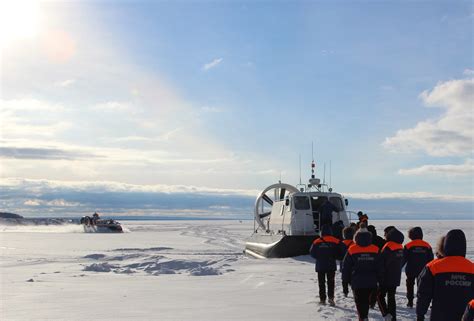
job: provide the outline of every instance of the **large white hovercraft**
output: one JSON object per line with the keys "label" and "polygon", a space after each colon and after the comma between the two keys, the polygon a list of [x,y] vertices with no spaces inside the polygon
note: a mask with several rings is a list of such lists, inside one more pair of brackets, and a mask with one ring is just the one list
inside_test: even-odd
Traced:
{"label": "large white hovercraft", "polygon": [[333,223],[340,221],[347,227],[350,223],[347,209],[348,201],[340,194],[332,192],[332,188],[323,183],[319,179],[314,177],[314,171],[315,165],[313,160],[312,167],[312,175],[308,185],[300,183],[297,187],[279,182],[269,186],[262,191],[256,199],[254,211],[254,234],[246,241],[244,253],[259,258],[279,258],[296,256],[308,254],[311,244],[320,234],[320,216],[319,209],[326,201],[330,201],[340,212],[332,212],[332,219]]}

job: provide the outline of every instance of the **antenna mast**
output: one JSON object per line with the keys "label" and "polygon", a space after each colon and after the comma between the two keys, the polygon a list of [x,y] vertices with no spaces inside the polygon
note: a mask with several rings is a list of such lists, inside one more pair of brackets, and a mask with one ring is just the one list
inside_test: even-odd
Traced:
{"label": "antenna mast", "polygon": [[326,163],[324,163],[323,178],[323,184],[325,184],[325,180],[326,168]]}
{"label": "antenna mast", "polygon": [[332,162],[330,159],[329,166],[329,172],[330,170],[329,177],[329,185],[332,190]]}
{"label": "antenna mast", "polygon": [[302,184],[301,175],[301,154],[299,154],[299,182],[300,186]]}

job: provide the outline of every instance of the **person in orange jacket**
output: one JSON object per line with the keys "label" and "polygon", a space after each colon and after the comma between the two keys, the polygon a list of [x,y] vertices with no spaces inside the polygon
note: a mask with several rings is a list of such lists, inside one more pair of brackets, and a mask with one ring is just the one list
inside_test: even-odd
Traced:
{"label": "person in orange jacket", "polygon": [[[387,321],[396,321],[396,299],[395,301],[396,288],[400,285],[404,254],[403,251],[403,246],[404,236],[398,229],[392,228],[387,232],[386,237],[387,242],[381,250],[381,256],[384,263],[384,276],[377,293],[377,301],[382,314]],[[387,302],[385,299],[387,296]]]}
{"label": "person in orange jacket", "polygon": [[[343,231],[343,235],[344,239],[342,242],[344,244],[343,257],[345,256],[348,250],[351,246],[355,244],[353,240],[354,234],[354,229],[350,227],[346,227]],[[346,282],[342,281],[343,291],[344,296],[347,297],[349,292],[349,282]],[[342,271],[342,261],[340,270]]]}
{"label": "person in orange jacket", "polygon": [[423,321],[431,302],[431,321],[457,321],[461,320],[463,313],[468,302],[474,298],[474,266],[473,262],[466,258],[466,237],[462,230],[456,229],[448,232],[444,241],[444,258],[433,260],[425,266],[420,275],[418,281],[417,301],[416,306],[417,321]]}
{"label": "person in orange jacket", "polygon": [[331,227],[328,225],[323,225],[321,232],[321,237],[314,241],[310,249],[310,255],[316,260],[315,265],[315,269],[318,275],[319,296],[321,304],[325,304],[326,300],[326,279],[327,281],[327,293],[328,301],[331,306],[335,305],[334,297],[335,283],[335,273],[337,269],[337,265],[336,261],[342,258],[343,245],[341,241],[333,236],[332,235]]}
{"label": "person in orange jacket", "polygon": [[404,246],[404,258],[403,265],[406,264],[405,271],[406,276],[407,298],[408,300],[407,307],[413,307],[415,281],[425,265],[434,259],[433,251],[429,243],[423,240],[423,232],[421,227],[413,227],[408,232],[408,237],[412,240]]}
{"label": "person in orange jacket", "polygon": [[360,211],[357,213],[358,219],[357,227],[358,226],[359,228],[361,224],[365,222],[366,225],[368,225],[368,215],[363,213],[364,212]]}
{"label": "person in orange jacket", "polygon": [[343,281],[351,284],[358,315],[360,321],[368,321],[369,301],[370,294],[377,288],[377,284],[383,280],[383,262],[379,253],[379,248],[372,244],[372,235],[367,229],[362,228],[355,234],[354,239],[356,244],[350,247],[343,261],[342,277]]}

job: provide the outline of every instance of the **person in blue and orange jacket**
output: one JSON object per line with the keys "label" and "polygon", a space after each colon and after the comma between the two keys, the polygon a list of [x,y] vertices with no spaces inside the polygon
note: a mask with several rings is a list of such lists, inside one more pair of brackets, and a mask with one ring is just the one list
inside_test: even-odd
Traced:
{"label": "person in blue and orange jacket", "polygon": [[315,269],[318,274],[319,295],[321,304],[325,304],[326,300],[326,278],[327,280],[327,293],[328,301],[331,306],[335,305],[334,299],[335,279],[335,273],[337,269],[336,260],[342,258],[343,245],[340,240],[332,236],[332,232],[329,225],[323,225],[321,232],[321,237],[314,241],[310,249],[310,255],[316,259],[315,265]]}
{"label": "person in blue and orange jacket", "polygon": [[474,321],[474,299],[472,300],[471,300],[467,306],[465,311],[464,313],[461,321]]}
{"label": "person in blue and orange jacket", "polygon": [[377,288],[377,284],[383,280],[383,262],[379,253],[379,248],[372,244],[372,235],[367,229],[362,228],[355,234],[354,238],[355,244],[350,247],[343,261],[342,277],[343,281],[351,284],[358,314],[360,321],[368,320],[369,302],[370,293]]}
{"label": "person in blue and orange jacket", "polygon": [[[384,266],[384,276],[377,293],[377,301],[382,314],[387,321],[392,321],[396,320],[396,302],[395,297],[396,289],[400,284],[404,256],[403,247],[404,236],[397,228],[391,228],[386,234],[386,240],[387,242],[381,250],[381,255]],[[387,301],[386,303],[385,297],[387,297]]]}
{"label": "person in blue and orange jacket", "polygon": [[[348,250],[351,246],[355,244],[353,240],[354,234],[354,229],[350,227],[346,227],[343,231],[343,235],[344,239],[342,242],[344,244],[343,255],[344,258]],[[349,292],[349,282],[345,282],[343,281],[342,283],[344,296],[347,297]],[[342,272],[342,262],[341,265],[341,269],[340,269]]]}
{"label": "person in blue and orange jacket", "polygon": [[429,243],[423,240],[423,232],[421,227],[413,227],[408,232],[408,236],[411,241],[404,246],[404,266],[406,263],[405,272],[406,276],[407,298],[408,300],[407,307],[413,307],[415,281],[425,265],[434,259],[433,251]]}
{"label": "person in blue and orange jacket", "polygon": [[416,311],[418,321],[422,321],[431,303],[431,321],[457,321],[461,320],[463,313],[468,302],[474,298],[474,266],[473,262],[466,258],[466,237],[462,230],[457,229],[449,231],[446,236],[444,242],[444,258],[434,260],[427,264],[422,271],[418,279],[418,285]]}
{"label": "person in blue and orange jacket", "polygon": [[[385,244],[386,240],[378,235],[376,229],[374,225],[370,225],[366,227],[370,233],[371,231],[372,237],[372,244],[376,245],[381,250]],[[375,289],[370,295],[370,308],[374,309],[377,302],[377,289]]]}

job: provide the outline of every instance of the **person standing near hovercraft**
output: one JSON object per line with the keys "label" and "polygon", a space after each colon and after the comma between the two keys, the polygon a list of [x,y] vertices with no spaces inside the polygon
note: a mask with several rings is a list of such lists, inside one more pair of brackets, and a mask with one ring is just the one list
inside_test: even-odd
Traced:
{"label": "person standing near hovercraft", "polygon": [[403,265],[406,264],[405,271],[406,276],[407,298],[408,300],[407,307],[413,307],[415,281],[423,269],[425,265],[434,259],[433,251],[430,245],[425,241],[423,241],[423,232],[421,227],[413,227],[408,232],[408,236],[411,241],[404,246],[404,260]]}
{"label": "person standing near hovercraft", "polygon": [[[343,235],[344,239],[342,242],[344,245],[343,256],[344,258],[347,253],[347,252],[351,246],[355,244],[353,240],[354,234],[354,229],[350,227],[346,227],[343,231]],[[343,293],[345,297],[347,297],[349,292],[349,282],[346,282],[342,281]],[[340,270],[342,271],[342,261]]]}
{"label": "person standing near hovercraft", "polygon": [[[377,301],[382,314],[387,321],[396,321],[396,302],[395,298],[396,288],[400,285],[404,254],[403,251],[403,246],[404,236],[398,229],[392,228],[387,232],[386,237],[387,242],[381,250],[381,255],[384,266],[384,278],[380,285],[377,295]],[[385,301],[385,297],[387,297],[387,302]]]}
{"label": "person standing near hovercraft", "polygon": [[342,278],[344,282],[350,283],[353,291],[355,303],[360,321],[368,321],[369,301],[370,294],[377,288],[377,284],[383,280],[383,263],[380,256],[378,247],[372,244],[372,234],[366,229],[362,227],[355,235],[354,239],[356,244],[350,247],[343,261]]}
{"label": "person standing near hovercraft", "polygon": [[326,279],[327,281],[327,295],[330,306],[335,306],[334,296],[335,284],[335,273],[337,269],[336,260],[341,258],[343,249],[343,245],[340,240],[332,236],[332,232],[329,225],[323,225],[321,233],[321,237],[314,241],[310,249],[310,255],[316,260],[315,265],[315,269],[318,275],[319,296],[321,304],[325,304],[326,300]]}

